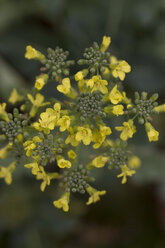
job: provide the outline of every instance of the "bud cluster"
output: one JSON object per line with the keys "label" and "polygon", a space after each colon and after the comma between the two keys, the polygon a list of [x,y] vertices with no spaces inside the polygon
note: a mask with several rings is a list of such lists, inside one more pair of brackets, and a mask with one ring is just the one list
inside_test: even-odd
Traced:
{"label": "bud cluster", "polygon": [[156,113],[158,113],[153,109],[159,104],[156,101],[158,97],[158,94],[153,94],[148,100],[147,98],[147,94],[146,92],[142,92],[140,97],[139,92],[135,92],[135,105],[136,105],[134,109],[132,110],[136,113],[138,113],[139,117],[139,121],[142,125],[144,122],[143,116],[145,118],[150,117],[151,114]]}
{"label": "bud cluster", "polygon": [[61,182],[61,186],[65,187],[66,188],[66,192],[74,192],[72,193],[78,192],[82,194],[84,194],[87,187],[89,187],[88,181],[92,180],[91,179],[89,176],[89,171],[84,168],[83,165],[79,165],[78,167],[72,170],[68,170],[64,172],[64,178],[62,184]]}
{"label": "bud cluster", "polygon": [[100,93],[90,93],[86,92],[88,93],[81,93],[78,99],[77,111],[81,113],[83,118],[94,118],[101,117],[101,118],[106,116],[107,115],[103,112],[102,107],[103,103],[101,99],[102,99],[102,97]]}
{"label": "bud cluster", "polygon": [[106,68],[106,64],[110,63],[109,62],[108,59],[110,55],[109,52],[101,52],[99,46],[96,41],[95,43],[94,41],[93,46],[90,47],[85,49],[85,51],[83,55],[84,57],[84,59],[80,59],[78,62],[78,64],[82,65],[86,64],[86,65],[90,66],[90,71],[91,73],[95,73],[99,68],[102,73]]}
{"label": "bud cluster", "polygon": [[54,140],[53,135],[49,135],[48,138],[43,138],[45,139],[40,142],[36,142],[36,146],[37,146],[33,151],[32,155],[38,157],[39,157],[39,162],[42,166],[46,166],[48,162],[51,163],[55,161],[56,157],[55,155],[57,154],[61,154],[63,150],[62,151],[61,144],[57,139],[57,142],[54,142]]}
{"label": "bud cluster", "polygon": [[109,156],[110,154],[109,168],[117,167],[118,168],[128,163],[129,156],[128,152],[124,149],[120,147],[115,147],[117,148],[110,148]]}
{"label": "bud cluster", "polygon": [[20,114],[18,110],[16,107],[13,111],[13,114],[10,113],[8,114],[9,120],[8,122],[2,121],[0,123],[0,128],[1,128],[3,133],[7,136],[8,140],[13,143],[15,140],[16,142],[16,137],[20,134],[24,133],[23,132],[22,128],[27,125],[27,121],[22,119],[24,118],[23,117],[21,113]]}
{"label": "bud cluster", "polygon": [[61,74],[65,74],[63,75],[67,76],[69,75],[69,69],[68,67],[74,64],[74,61],[72,60],[67,60],[69,53],[68,51],[64,51],[62,48],[56,47],[55,50],[54,50],[50,48],[47,49],[48,54],[46,59],[45,57],[45,59],[41,61],[44,66],[45,66],[44,69],[45,70],[49,71],[52,75],[52,77],[61,76]]}

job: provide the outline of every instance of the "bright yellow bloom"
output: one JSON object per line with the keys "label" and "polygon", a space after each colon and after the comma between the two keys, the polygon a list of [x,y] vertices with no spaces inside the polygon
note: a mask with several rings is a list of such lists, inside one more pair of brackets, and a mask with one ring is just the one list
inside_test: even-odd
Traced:
{"label": "bright yellow bloom", "polygon": [[86,88],[85,88],[87,80],[81,79],[83,80],[78,81],[78,88],[80,92],[85,92]]}
{"label": "bright yellow bloom", "polygon": [[109,106],[104,107],[104,112],[111,114],[117,115],[117,116],[125,114],[124,113],[123,109],[124,111],[124,106],[120,104],[121,105]]}
{"label": "bright yellow bloom", "polygon": [[16,162],[12,162],[8,167],[1,166],[0,169],[0,178],[4,178],[4,179],[6,183],[7,184],[11,184],[12,182],[12,173],[15,169],[16,168],[15,166]]}
{"label": "bright yellow bloom", "polygon": [[56,178],[58,178],[59,174],[57,173],[46,173],[43,167],[41,166],[39,167],[40,171],[37,173],[36,178],[38,180],[43,180],[43,182],[41,184],[40,188],[43,193],[47,185],[50,185],[50,180]]}
{"label": "bright yellow bloom", "polygon": [[24,149],[26,152],[26,156],[30,157],[32,154],[33,150],[37,147],[36,142],[42,142],[42,141],[38,136],[34,136],[32,140],[26,140],[28,141],[24,142],[23,147],[24,145]]}
{"label": "bright yellow bloom", "polygon": [[65,160],[62,156],[57,156],[57,165],[61,168],[71,168],[71,162],[69,160]]}
{"label": "bright yellow bloom", "polygon": [[125,73],[129,73],[131,71],[131,67],[130,66],[125,60],[119,61],[115,58],[117,57],[112,56],[111,59],[110,67],[112,71],[112,75],[116,78],[118,78],[119,76],[120,80],[124,80],[125,77]]}
{"label": "bright yellow bloom", "polygon": [[94,149],[96,149],[100,147],[104,141],[106,137],[106,135],[110,135],[112,132],[110,128],[103,125],[99,125],[99,129],[95,129],[93,133],[92,141],[96,143],[93,146]]}
{"label": "bright yellow bloom", "polygon": [[122,105],[115,105],[117,106],[113,106],[112,114],[113,112],[113,114],[118,116],[119,115],[123,115],[124,113],[123,109],[124,111],[124,106]]}
{"label": "bright yellow bloom", "polygon": [[38,51],[34,48],[29,45],[25,47],[27,48],[26,49],[25,58],[26,58],[30,60],[31,59],[44,60],[45,58],[45,57],[42,53]]}
{"label": "bright yellow bloom", "polygon": [[70,124],[70,117],[65,115],[63,117],[58,120],[58,124],[60,127],[60,131],[63,132],[69,128]]}
{"label": "bright yellow bloom", "polygon": [[98,156],[94,159],[92,160],[91,165],[92,165],[97,168],[99,168],[104,167],[109,158],[110,157],[105,157],[101,155],[99,156]]}
{"label": "bright yellow bloom", "polygon": [[108,93],[108,89],[107,89],[106,85],[108,85],[108,82],[106,80],[102,80],[101,77],[102,76],[96,75],[98,76],[93,76],[92,79],[88,80],[87,83],[87,87],[88,85],[91,89],[91,92],[95,91],[99,91],[103,93],[103,94],[107,94]]}
{"label": "bright yellow bloom", "polygon": [[37,162],[32,162],[34,163],[25,164],[24,167],[27,168],[31,168],[32,169],[32,173],[33,175],[37,175],[40,170],[40,169]]}
{"label": "bright yellow bloom", "polygon": [[77,146],[79,143],[76,139],[76,133],[75,135],[74,131],[72,127],[69,127],[68,132],[69,130],[69,135],[65,141],[66,144],[70,144],[69,143],[73,146]]}
{"label": "bright yellow bloom", "polygon": [[65,78],[62,80],[62,84],[58,85],[57,88],[58,91],[66,95],[70,93],[71,89],[70,80],[69,78]]}
{"label": "bright yellow bloom", "polygon": [[92,133],[90,128],[85,126],[84,127],[80,127],[80,126],[76,129],[78,130],[75,137],[77,141],[80,141],[78,142],[82,141],[85,145],[89,145],[91,143],[92,139]]}
{"label": "bright yellow bloom", "polygon": [[84,79],[84,77],[88,74],[88,70],[87,69],[83,69],[85,70],[80,71],[75,74],[75,79],[76,81],[80,81]]}
{"label": "bright yellow bloom", "polygon": [[77,155],[72,149],[67,152],[68,156],[71,160],[74,160],[77,156]]}
{"label": "bright yellow bloom", "polygon": [[39,122],[40,123],[36,122],[32,125],[39,131],[43,131],[42,130],[47,134],[49,134],[51,129],[52,130],[53,130],[57,124],[60,117],[61,105],[58,103],[57,103],[54,105],[54,109],[50,108],[48,108],[47,107],[46,112],[41,113],[39,121]]}
{"label": "bright yellow bloom", "polygon": [[159,132],[155,130],[153,126],[148,122],[146,122],[145,125],[146,130],[148,138],[150,142],[154,141],[158,141],[159,137]]}
{"label": "bright yellow bloom", "polygon": [[103,195],[107,194],[106,193],[106,191],[105,190],[101,191],[97,191],[97,190],[90,186],[87,188],[86,189],[90,196],[87,203],[85,204],[89,205],[93,203],[95,203],[100,200],[100,196]]}
{"label": "bright yellow bloom", "polygon": [[23,141],[23,135],[21,133],[17,135],[17,138],[20,143],[24,142]]}
{"label": "bright yellow bloom", "polygon": [[133,156],[129,159],[128,164],[129,168],[134,169],[135,168],[139,168],[141,164],[141,160],[136,156]]}
{"label": "bright yellow bloom", "polygon": [[111,37],[104,36],[102,42],[100,50],[101,52],[105,52],[108,48],[111,42]]}
{"label": "bright yellow bloom", "polygon": [[155,111],[160,112],[165,112],[165,104],[161,104],[163,105],[160,105],[154,108]]}
{"label": "bright yellow bloom", "polygon": [[136,128],[134,124],[133,125],[133,120],[130,119],[128,122],[124,122],[123,125],[123,126],[116,127],[114,128],[118,131],[122,131],[120,135],[120,138],[124,141],[125,141],[129,138],[132,138],[134,133],[136,132]]}
{"label": "bright yellow bloom", "polygon": [[70,192],[65,192],[63,196],[58,200],[53,202],[54,206],[58,208],[62,208],[64,212],[68,212],[69,210],[69,204]]}
{"label": "bright yellow bloom", "polygon": [[42,74],[38,76],[37,75],[35,83],[35,87],[37,90],[41,90],[47,82],[48,80],[48,74]]}
{"label": "bright yellow bloom", "polygon": [[117,85],[115,85],[111,91],[109,95],[109,99],[113,104],[117,104],[123,100],[124,96],[124,95],[120,93],[121,92],[117,89]]}
{"label": "bright yellow bloom", "polygon": [[37,93],[34,100],[33,96],[31,94],[27,94],[27,96],[30,101],[33,105],[30,111],[30,116],[33,117],[35,116],[39,108],[47,105],[51,103],[49,102],[45,102],[44,104],[44,96],[38,93]]}
{"label": "bright yellow bloom", "polygon": [[123,184],[127,182],[127,176],[131,176],[137,172],[134,170],[129,169],[126,165],[123,165],[121,168],[122,171],[123,172],[118,175],[117,174],[117,178],[123,177],[122,180],[121,184],[122,183]]}
{"label": "bright yellow bloom", "polygon": [[1,103],[0,106],[0,118],[8,122],[9,120],[7,112],[5,111],[6,107],[6,103]]}
{"label": "bright yellow bloom", "polygon": [[23,96],[19,95],[19,94],[15,88],[12,90],[12,91],[8,100],[8,102],[14,105],[14,104],[23,100]]}
{"label": "bright yellow bloom", "polygon": [[6,158],[6,157],[8,153],[8,149],[12,146],[9,144],[7,144],[4,148],[0,149],[0,158],[2,159]]}

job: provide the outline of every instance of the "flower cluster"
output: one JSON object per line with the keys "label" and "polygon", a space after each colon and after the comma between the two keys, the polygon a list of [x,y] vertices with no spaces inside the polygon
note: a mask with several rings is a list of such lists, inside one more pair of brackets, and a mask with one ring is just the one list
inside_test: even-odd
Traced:
{"label": "flower cluster", "polygon": [[[96,202],[100,200],[100,196],[106,194],[106,190],[98,190],[93,187],[92,183],[95,179],[92,175],[93,169],[100,169],[106,166],[110,170],[117,170],[116,176],[121,179],[122,184],[126,183],[128,178],[135,174],[141,163],[140,159],[131,152],[128,140],[134,137],[136,132],[138,132],[138,123],[144,125],[149,141],[158,141],[159,133],[152,125],[153,115],[161,112],[165,112],[165,104],[157,106],[158,94],[153,94],[150,98],[146,92],[139,93],[135,92],[135,99],[129,98],[123,88],[122,82],[125,78],[126,74],[131,71],[130,65],[124,60],[119,60],[110,54],[107,50],[111,42],[111,38],[104,36],[100,47],[95,41],[91,47],[85,49],[82,59],[78,59],[78,64],[83,66],[83,69],[76,72],[75,75],[69,76],[69,67],[75,63],[71,60],[67,60],[69,53],[58,47],[54,49],[49,48],[46,56],[29,45],[26,48],[25,58],[38,60],[41,64],[41,72],[35,79],[34,86],[31,90],[21,93],[18,89],[13,89],[9,98],[9,110],[15,103],[18,107],[13,109],[13,113],[7,112],[8,107],[6,103],[0,103],[0,141],[2,145],[0,149],[0,164],[8,156],[12,161],[8,166],[0,165],[0,176],[9,185],[12,181],[12,173],[21,165],[30,170],[37,180],[41,180],[41,192],[55,180],[59,181],[59,188],[63,191],[61,197],[53,202],[54,206],[58,208],[62,208],[66,213],[69,209],[70,198],[72,193],[88,194],[89,198],[86,203],[88,205]],[[47,101],[41,93],[43,87],[54,79],[58,93],[65,96],[64,102],[58,99],[52,98]],[[90,153],[89,157],[84,156],[83,162],[80,155],[86,145]],[[111,122],[114,119],[119,122],[114,128]]]}

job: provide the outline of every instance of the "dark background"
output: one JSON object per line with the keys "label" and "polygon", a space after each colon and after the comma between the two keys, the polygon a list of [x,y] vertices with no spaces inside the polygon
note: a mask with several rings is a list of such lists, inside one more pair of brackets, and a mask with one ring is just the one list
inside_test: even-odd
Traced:
{"label": "dark background", "polygon": [[[72,197],[70,214],[66,214],[54,208],[52,204],[53,200],[57,199],[56,184],[46,189],[45,193],[40,192],[39,183],[23,168],[17,171],[14,175],[13,185],[7,186],[1,179],[0,186],[0,247],[5,248],[75,248],[80,247],[95,248],[106,248],[110,247],[117,248],[165,248],[165,135],[165,115],[156,116],[154,125],[160,132],[160,140],[155,144],[149,144],[145,134],[142,130],[135,136],[133,150],[142,158],[142,166],[137,173],[126,185],[121,185],[115,174],[103,170],[98,177],[96,187],[108,189],[108,193],[101,201],[92,206],[85,206],[86,197]],[[29,61],[24,59],[25,47],[30,44],[44,53],[48,47],[54,47],[58,45],[70,51],[70,58],[76,59],[81,58],[84,48],[90,46],[93,41],[101,42],[103,35],[112,36],[112,43],[110,47],[111,54],[115,55],[120,59],[125,59],[132,67],[132,71],[126,78],[124,83],[129,94],[133,97],[133,91],[147,91],[151,93],[158,92],[160,96],[160,103],[165,103],[165,0],[156,0],[75,0],[0,0],[0,101],[6,101],[13,87],[30,87],[34,81],[35,76],[39,74],[39,63],[35,61]],[[51,83],[44,93],[48,96],[55,96],[56,84]]]}

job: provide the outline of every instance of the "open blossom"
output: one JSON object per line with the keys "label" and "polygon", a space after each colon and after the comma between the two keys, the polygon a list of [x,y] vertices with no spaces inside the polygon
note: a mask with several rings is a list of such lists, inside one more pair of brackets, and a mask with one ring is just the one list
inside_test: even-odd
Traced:
{"label": "open blossom", "polygon": [[36,122],[32,125],[39,131],[43,130],[46,134],[49,134],[51,129],[52,130],[53,130],[57,124],[60,117],[60,115],[61,105],[59,103],[55,103],[53,108],[48,108],[47,107],[46,112],[41,113],[40,117],[39,122]]}
{"label": "open blossom", "polygon": [[39,93],[37,93],[35,97],[35,99],[31,94],[27,94],[28,99],[29,99],[32,104],[32,107],[30,111],[30,116],[33,117],[35,116],[39,108],[50,104],[50,102],[44,102],[44,96]]}
{"label": "open blossom", "polygon": [[102,42],[100,50],[101,52],[105,52],[108,48],[111,42],[111,37],[104,36]]}
{"label": "open blossom", "polygon": [[124,165],[121,167],[122,173],[118,174],[117,176],[118,178],[122,177],[122,184],[126,183],[127,181],[127,176],[131,176],[137,172],[134,170],[132,170],[125,165]]}
{"label": "open blossom", "polygon": [[45,59],[45,57],[42,53],[38,51],[34,48],[32,46],[28,45],[26,48],[25,58],[30,59],[28,60],[33,59],[41,60]]}
{"label": "open blossom", "polygon": [[20,102],[23,100],[23,96],[21,96],[15,88],[12,90],[12,91],[8,100],[8,102],[14,105],[15,103]]}
{"label": "open blossom", "polygon": [[85,126],[83,127],[79,127],[77,128],[77,132],[75,137],[77,141],[82,141],[85,145],[89,145],[91,143],[92,139],[92,132],[90,128],[89,127],[85,127]]}
{"label": "open blossom", "polygon": [[70,80],[69,78],[65,78],[62,80],[62,84],[58,85],[57,88],[58,91],[66,95],[69,94],[71,89]]}
{"label": "open blossom", "polygon": [[118,131],[121,131],[120,138],[124,141],[125,141],[129,138],[132,138],[134,133],[136,132],[136,128],[134,124],[133,125],[133,120],[130,119],[128,122],[124,122],[122,127],[121,125],[120,127],[118,126],[114,128]]}
{"label": "open blossom", "polygon": [[65,212],[68,212],[69,210],[69,204],[70,192],[65,192],[60,199],[53,202],[54,206],[58,208],[63,208],[61,209]]}
{"label": "open blossom", "polygon": [[38,90],[40,90],[44,87],[48,80],[48,75],[46,74],[42,74],[36,77],[35,85],[35,88]]}
{"label": "open blossom", "polygon": [[154,141],[158,141],[159,137],[159,132],[155,130],[153,126],[148,122],[146,122],[145,125],[148,138],[150,142]]}
{"label": "open blossom", "polygon": [[4,166],[0,166],[0,178],[4,178],[4,179],[6,183],[7,184],[11,184],[12,182],[12,174],[16,167],[16,165],[15,167],[16,162],[12,162],[9,166],[5,167]]}
{"label": "open blossom", "polygon": [[118,78],[119,76],[120,80],[124,80],[125,78],[125,74],[130,72],[131,71],[131,67],[130,66],[125,60],[119,61],[115,58],[117,57],[111,56],[111,60],[110,67],[112,71],[112,75],[116,78]]}
{"label": "open blossom", "polygon": [[99,91],[103,94],[107,94],[108,93],[108,89],[107,88],[108,82],[106,80],[102,80],[101,77],[102,76],[93,76],[92,79],[88,80],[87,82],[87,86],[88,86],[91,88],[91,92],[98,91]]}
{"label": "open blossom", "polygon": [[113,104],[117,104],[123,100],[124,98],[124,94],[120,93],[121,92],[117,89],[117,85],[115,85],[111,91],[109,95],[109,99]]}
{"label": "open blossom", "polygon": [[86,189],[86,190],[89,194],[90,196],[87,203],[85,204],[89,205],[93,203],[95,203],[100,200],[100,196],[107,194],[106,193],[106,191],[105,190],[101,191],[97,191],[97,190],[90,186],[87,188]]}
{"label": "open blossom", "polygon": [[99,156],[98,156],[94,159],[92,160],[91,165],[97,168],[99,168],[104,167],[109,158],[110,157],[106,157],[101,155]]}

